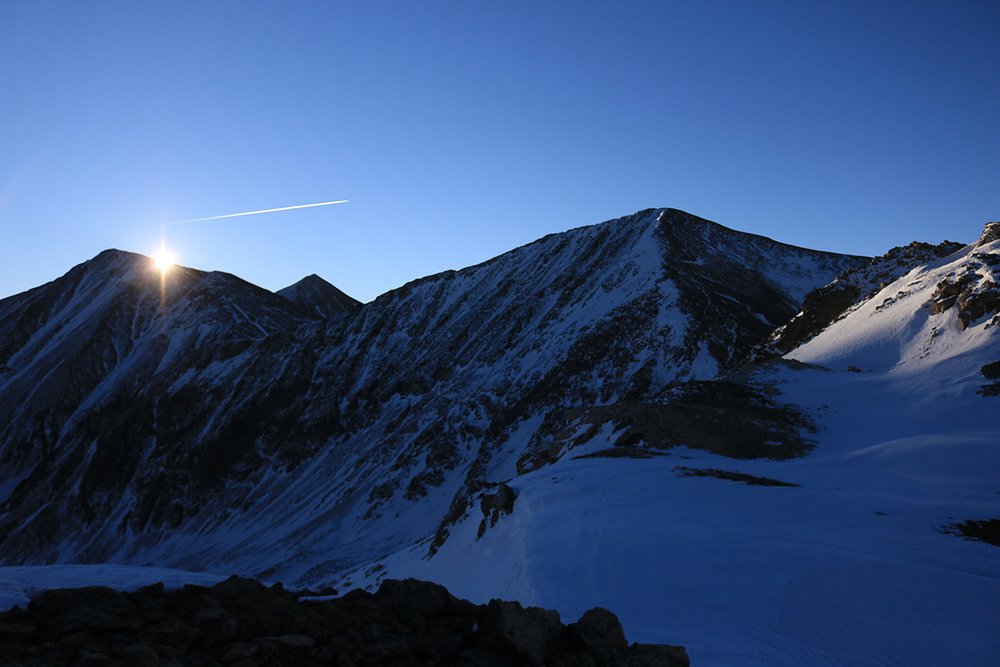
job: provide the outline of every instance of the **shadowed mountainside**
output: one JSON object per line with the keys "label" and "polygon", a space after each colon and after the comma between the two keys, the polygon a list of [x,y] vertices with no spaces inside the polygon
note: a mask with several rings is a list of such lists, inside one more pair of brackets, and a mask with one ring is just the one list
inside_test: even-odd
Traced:
{"label": "shadowed mountainside", "polygon": [[141,256],[109,250],[45,286],[0,302],[0,463],[7,481],[0,489],[0,554],[7,563],[79,561],[154,562],[195,569],[218,567],[318,581],[333,571],[421,539],[447,537],[447,517],[480,489],[516,475],[518,459],[542,446],[548,432],[572,410],[618,403],[656,403],[680,380],[708,380],[739,364],[762,339],[796,313],[803,295],[867,259],[806,250],[732,230],[674,209],[651,209],[623,218],[548,236],[479,265],[414,281],[354,310],[350,302],[333,319],[316,319],[333,292],[309,278],[275,295],[226,274],[177,269],[162,283]]}

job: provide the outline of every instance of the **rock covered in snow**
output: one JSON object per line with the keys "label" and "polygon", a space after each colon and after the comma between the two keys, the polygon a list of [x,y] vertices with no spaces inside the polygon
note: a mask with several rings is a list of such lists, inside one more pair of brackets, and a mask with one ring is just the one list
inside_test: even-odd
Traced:
{"label": "rock covered in snow", "polygon": [[1000,240],[1000,222],[988,222],[985,226],[983,231],[976,245],[979,247],[995,241]]}

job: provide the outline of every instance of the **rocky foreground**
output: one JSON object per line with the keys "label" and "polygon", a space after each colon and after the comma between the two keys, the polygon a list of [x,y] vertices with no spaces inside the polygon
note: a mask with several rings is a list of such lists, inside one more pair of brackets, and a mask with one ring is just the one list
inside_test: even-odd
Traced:
{"label": "rocky foreground", "polygon": [[599,607],[586,612],[575,624],[563,625],[556,612],[495,600],[480,606],[456,598],[440,585],[412,580],[386,580],[374,595],[359,589],[338,598],[310,597],[283,589],[280,584],[268,588],[256,581],[234,577],[212,587],[190,586],[167,592],[161,583],[129,593],[102,587],[48,590],[32,600],[26,610],[16,608],[0,616],[0,665],[63,665],[76,667],[188,665],[251,667],[258,665],[434,665],[687,666],[690,662],[683,646],[628,644],[616,615]]}

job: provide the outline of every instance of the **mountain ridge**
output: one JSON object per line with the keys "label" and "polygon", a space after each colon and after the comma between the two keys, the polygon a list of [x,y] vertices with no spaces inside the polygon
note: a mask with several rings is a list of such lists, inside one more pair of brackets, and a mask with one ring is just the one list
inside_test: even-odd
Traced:
{"label": "mountain ridge", "polygon": [[[12,404],[22,405],[26,394],[0,377],[0,413],[8,415],[7,442],[0,460],[13,459],[11,441],[39,438],[35,451],[52,451],[55,459],[29,466],[22,455],[18,478],[31,481],[24,488],[57,481],[48,470],[60,459],[59,470],[90,459],[90,469],[121,456],[120,445],[90,446],[117,433],[146,453],[111,476],[96,471],[80,480],[102,480],[99,495],[82,500],[83,514],[67,505],[45,522],[98,521],[130,527],[74,548],[82,556],[105,559],[123,547],[131,554],[141,542],[125,536],[131,531],[159,533],[193,521],[215,523],[208,508],[233,502],[197,480],[228,479],[238,487],[256,483],[271,489],[254,504],[266,507],[285,484],[311,495],[310,485],[330,485],[276,471],[312,460],[312,467],[355,465],[371,491],[340,490],[338,515],[346,511],[362,532],[390,501],[413,503],[442,485],[446,503],[433,512],[444,516],[452,494],[464,494],[479,473],[458,471],[503,467],[495,452],[524,419],[538,419],[555,405],[608,401],[628,393],[651,396],[679,376],[711,376],[734,359],[728,350],[750,351],[750,337],[739,338],[737,323],[752,320],[754,329],[770,329],[794,311],[794,295],[784,296],[781,312],[759,321],[755,294],[729,294],[712,307],[725,326],[714,332],[706,322],[702,337],[686,335],[690,320],[678,299],[683,291],[694,303],[713,302],[712,292],[738,264],[729,262],[713,280],[681,280],[685,267],[664,264],[661,230],[682,220],[670,238],[707,256],[722,257],[703,247],[709,228],[717,241],[750,239],[749,254],[775,249],[777,260],[792,251],[787,275],[797,284],[804,270],[818,285],[860,259],[789,248],[766,239],[745,236],[688,215],[661,208],[547,237],[475,266],[414,281],[381,296],[344,320],[310,321],[287,300],[224,276],[178,269],[167,284],[161,313],[157,274],[145,274],[139,292],[117,307],[114,329],[150,331],[153,322],[164,330],[151,335],[157,363],[144,362],[142,381],[122,368],[109,392],[99,393],[94,406],[140,405],[139,409],[87,412],[66,432],[55,414],[47,430],[31,426],[33,411],[13,419]],[[4,497],[6,544],[24,557],[36,548],[20,541],[38,531],[27,524],[27,496],[17,493]],[[72,401],[108,387],[102,360]],[[206,293],[199,300],[195,283],[209,289],[217,282],[230,286],[243,300]],[[207,325],[198,312],[223,316],[226,326]],[[55,356],[32,373],[36,381],[57,365]],[[140,296],[147,305],[138,325],[131,314]],[[178,450],[165,450],[157,443],[179,439],[186,444]],[[66,390],[54,387],[45,391],[65,402]],[[160,497],[163,488],[176,488],[177,498]],[[155,417],[161,412],[177,416],[168,424]],[[418,538],[411,527],[394,539]],[[417,531],[432,530],[426,519],[415,524]],[[160,463],[135,469],[147,456]],[[471,443],[489,431],[489,445]],[[301,530],[314,523],[307,512]]]}
{"label": "mountain ridge", "polygon": [[[409,282],[342,317],[324,318],[285,298],[230,276],[181,269],[163,284],[147,263],[111,253],[85,270],[0,303],[0,514],[0,563],[102,562],[245,574],[302,586],[375,587],[387,576],[431,579],[474,601],[500,596],[576,614],[598,603],[616,610],[641,641],[662,640],[661,622],[711,664],[733,664],[738,658],[715,647],[705,627],[749,627],[741,641],[776,664],[842,663],[870,645],[913,659],[990,648],[973,634],[990,615],[993,586],[964,579],[969,568],[1000,577],[989,558],[943,532],[959,520],[986,521],[996,492],[988,475],[997,428],[985,382],[995,363],[995,240],[939,257],[947,248],[919,247],[876,260],[803,249],[732,230],[674,209],[652,209],[543,238],[485,262]],[[869,587],[904,610],[921,608],[908,587],[911,578],[933,588],[939,598],[976,614],[905,619],[918,632],[875,635],[862,624],[832,638],[807,620],[823,598],[841,625],[879,606],[862,593],[836,597],[845,584]],[[833,321],[779,359],[745,364],[773,332],[804,314],[803,298],[839,281],[860,286]],[[757,590],[762,594],[734,597],[729,617],[704,592]],[[934,627],[946,628],[957,640],[931,642]],[[777,619],[780,633],[758,619]]]}

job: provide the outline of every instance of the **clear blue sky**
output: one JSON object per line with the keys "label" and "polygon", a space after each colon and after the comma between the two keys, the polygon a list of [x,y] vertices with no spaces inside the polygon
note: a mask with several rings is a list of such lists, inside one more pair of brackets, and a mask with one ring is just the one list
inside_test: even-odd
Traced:
{"label": "clear blue sky", "polygon": [[422,275],[473,264],[544,235],[653,207],[672,205],[732,227],[804,246],[873,255],[910,240],[974,240],[987,220],[1000,220],[1000,2],[476,2],[60,2],[5,0],[0,3],[0,297],[46,282],[109,246],[149,253],[160,243],[159,222],[345,198],[350,204],[169,228],[168,242],[184,265],[228,271],[273,290],[316,272],[363,301]]}

